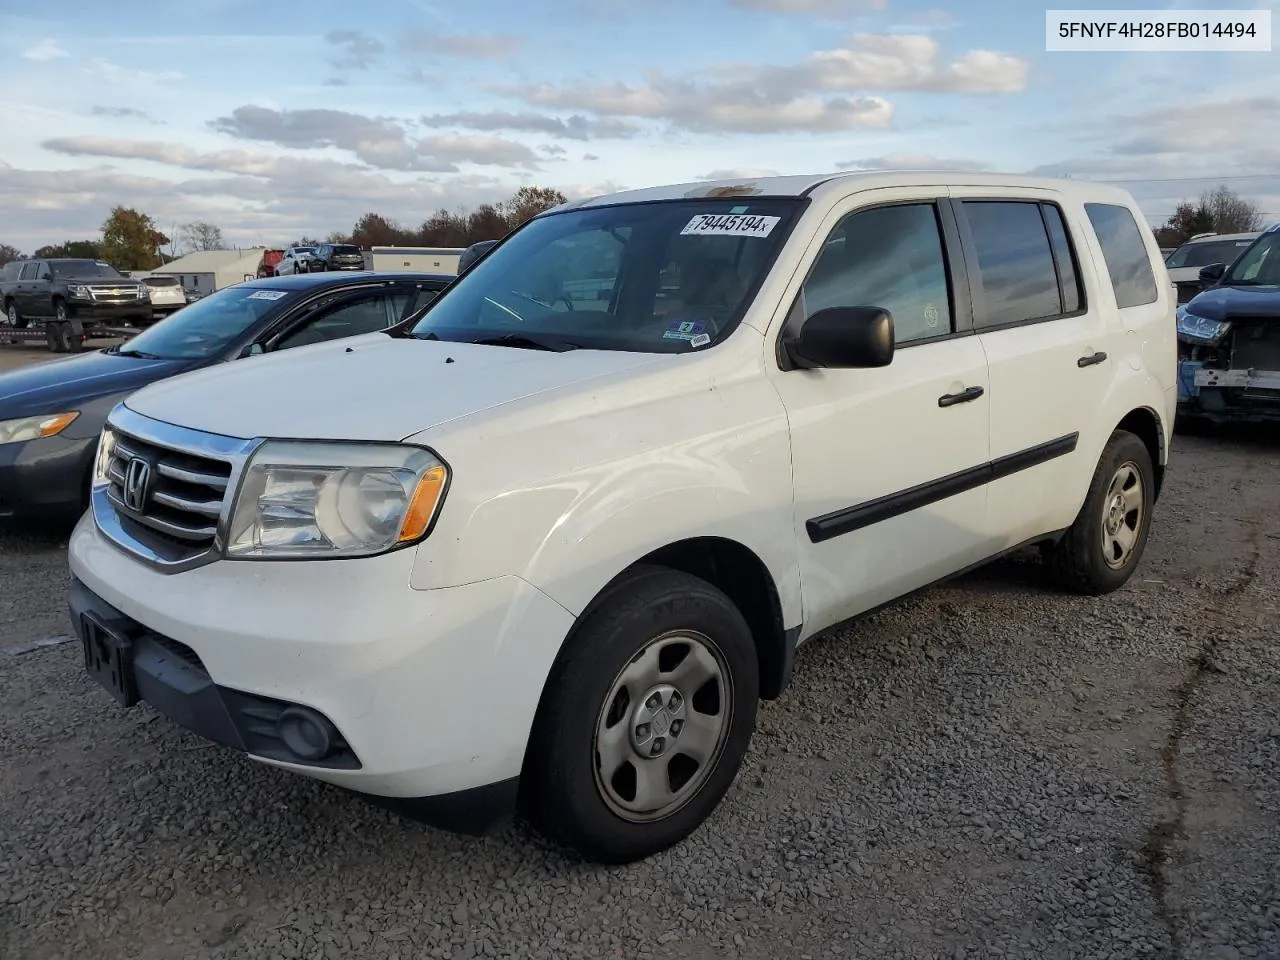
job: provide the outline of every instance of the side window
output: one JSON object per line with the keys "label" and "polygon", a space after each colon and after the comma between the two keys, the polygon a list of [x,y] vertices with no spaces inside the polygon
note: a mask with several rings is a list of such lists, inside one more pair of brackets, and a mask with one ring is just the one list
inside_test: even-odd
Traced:
{"label": "side window", "polygon": [[52,280],[52,273],[51,269],[47,263],[42,263],[37,266],[36,277],[37,280]]}
{"label": "side window", "polygon": [[22,280],[30,280],[35,278],[38,264],[34,263],[28,263],[23,266],[20,278]]}
{"label": "side window", "polygon": [[1152,303],[1158,299],[1157,285],[1147,250],[1137,223],[1127,207],[1112,204],[1086,203],[1085,210],[1097,235],[1115,294],[1118,307],[1122,309]]}
{"label": "side window", "polygon": [[973,239],[986,309],[975,310],[975,328],[980,329],[1060,316],[1064,311],[1058,284],[1058,271],[1039,203],[1032,201],[963,201],[962,206]]}
{"label": "side window", "polygon": [[377,291],[355,300],[341,300],[330,306],[319,308],[277,342],[274,349],[279,350],[375,332],[385,329],[394,321],[389,311],[389,295],[384,291]]}
{"label": "side window", "polygon": [[948,334],[955,328],[941,229],[934,203],[917,203],[883,207],[855,212],[842,219],[828,238],[802,290],[805,317],[831,307],[875,306],[888,310],[893,317],[896,343],[902,344]]}

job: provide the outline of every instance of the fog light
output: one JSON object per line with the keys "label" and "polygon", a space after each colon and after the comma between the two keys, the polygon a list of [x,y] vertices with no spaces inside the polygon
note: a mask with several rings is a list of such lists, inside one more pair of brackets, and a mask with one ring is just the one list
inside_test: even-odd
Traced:
{"label": "fog light", "polygon": [[314,762],[324,759],[333,751],[336,732],[331,723],[321,715],[305,707],[295,707],[286,708],[280,715],[277,722],[278,735],[289,751],[304,761]]}

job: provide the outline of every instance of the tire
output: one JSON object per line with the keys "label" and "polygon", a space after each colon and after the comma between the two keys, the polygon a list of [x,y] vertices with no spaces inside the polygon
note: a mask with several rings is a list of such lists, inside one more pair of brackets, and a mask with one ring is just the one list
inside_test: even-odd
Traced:
{"label": "tire", "polygon": [[[627,864],[665,850],[693,833],[715,809],[734,780],[753,731],[759,695],[758,663],[752,635],[741,613],[723,593],[704,580],[661,567],[638,567],[606,592],[569,638],[550,673],[531,736],[521,783],[521,809],[537,829],[592,861]],[[644,801],[658,790],[670,791],[657,808]]]}
{"label": "tire", "polygon": [[7,325],[14,329],[24,329],[29,325],[29,321],[23,317],[17,307],[16,303],[11,300],[5,305],[5,320]]}
{"label": "tire", "polygon": [[63,352],[58,330],[58,325],[49,320],[44,326],[46,337],[46,343],[49,350],[54,353],[59,353]]}
{"label": "tire", "polygon": [[1060,540],[1046,550],[1045,558],[1051,578],[1059,585],[1071,591],[1091,595],[1101,595],[1117,590],[1129,580],[1140,561],[1148,539],[1154,496],[1154,469],[1146,446],[1136,435],[1118,429],[1111,436],[1099,460],[1083,505],[1072,526]]}

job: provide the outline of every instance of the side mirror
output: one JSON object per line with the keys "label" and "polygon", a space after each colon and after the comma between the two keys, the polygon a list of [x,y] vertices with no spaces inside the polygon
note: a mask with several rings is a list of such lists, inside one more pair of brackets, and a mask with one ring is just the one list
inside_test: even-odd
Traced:
{"label": "side mirror", "polygon": [[1226,271],[1226,263],[1214,263],[1202,267],[1199,272],[1199,278],[1202,282],[1209,283],[1215,283],[1222,278]]}
{"label": "side mirror", "polygon": [[244,348],[240,354],[241,358],[261,355],[265,353],[265,346],[260,342],[253,342]]}
{"label": "side mirror", "polygon": [[819,311],[805,320],[798,335],[785,341],[784,346],[791,361],[799,368],[867,368],[887,366],[892,362],[895,346],[893,321],[890,312],[880,307],[832,307]]}

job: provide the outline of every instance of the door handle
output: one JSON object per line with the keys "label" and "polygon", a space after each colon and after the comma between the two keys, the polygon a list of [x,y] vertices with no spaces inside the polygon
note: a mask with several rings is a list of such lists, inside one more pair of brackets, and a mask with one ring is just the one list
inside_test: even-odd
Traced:
{"label": "door handle", "polygon": [[975,400],[984,394],[984,388],[980,386],[972,386],[958,393],[944,395],[938,399],[938,407],[946,407]]}
{"label": "door handle", "polygon": [[1103,362],[1107,359],[1107,353],[1099,351],[1091,355],[1079,358],[1077,362],[1078,367],[1083,368],[1090,366],[1099,364]]}

